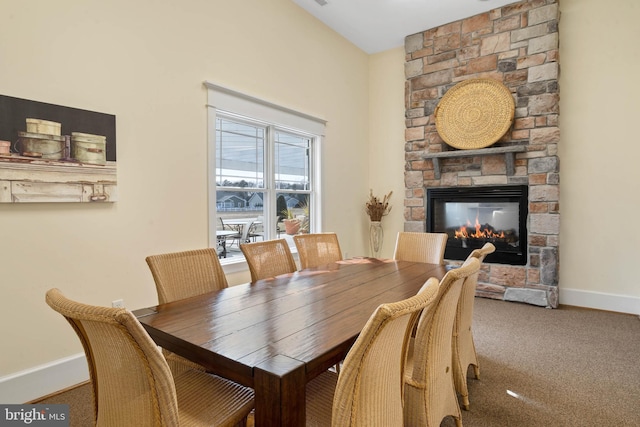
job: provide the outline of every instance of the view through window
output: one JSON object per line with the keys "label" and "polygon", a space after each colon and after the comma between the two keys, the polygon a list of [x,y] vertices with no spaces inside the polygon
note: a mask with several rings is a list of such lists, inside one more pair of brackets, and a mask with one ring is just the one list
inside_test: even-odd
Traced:
{"label": "view through window", "polygon": [[223,266],[245,260],[239,246],[244,242],[284,238],[295,251],[293,236],[300,233],[321,232],[320,145],[325,134],[326,120],[209,82],[204,81],[207,91],[209,184],[208,189],[209,223],[209,247],[217,247]]}
{"label": "view through window", "polygon": [[216,159],[216,215],[218,220],[216,226],[218,252],[225,259],[242,257],[239,245],[244,242],[253,242],[267,239],[284,238],[293,246],[292,235],[314,231],[313,156],[314,136],[282,129],[270,124],[266,124],[246,118],[218,113],[216,117],[215,143]]}

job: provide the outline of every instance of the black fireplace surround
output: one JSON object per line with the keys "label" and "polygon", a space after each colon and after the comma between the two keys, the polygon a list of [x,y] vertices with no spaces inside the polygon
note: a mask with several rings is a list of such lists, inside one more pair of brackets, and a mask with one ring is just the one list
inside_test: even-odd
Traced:
{"label": "black fireplace surround", "polygon": [[502,186],[431,188],[426,189],[427,206],[426,227],[427,232],[443,232],[449,234],[445,252],[445,259],[454,260],[464,260],[475,249],[480,248],[487,242],[493,243],[497,250],[485,258],[485,262],[514,265],[527,265],[527,229],[526,225],[528,213],[528,188],[525,184],[516,186]]}

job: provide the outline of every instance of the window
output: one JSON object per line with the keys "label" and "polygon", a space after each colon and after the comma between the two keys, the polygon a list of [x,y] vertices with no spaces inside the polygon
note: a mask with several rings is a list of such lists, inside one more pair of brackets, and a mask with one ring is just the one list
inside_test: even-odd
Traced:
{"label": "window", "polygon": [[267,239],[286,238],[293,248],[292,236],[299,233],[318,232],[320,223],[319,154],[319,145],[324,128],[323,121],[207,83],[209,91],[209,230],[210,247],[218,247],[223,264],[244,260],[238,245],[243,242]]}

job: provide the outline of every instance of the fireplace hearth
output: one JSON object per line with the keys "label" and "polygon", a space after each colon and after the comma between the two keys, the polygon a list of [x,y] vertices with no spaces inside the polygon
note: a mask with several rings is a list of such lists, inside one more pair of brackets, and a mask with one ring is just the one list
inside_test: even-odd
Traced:
{"label": "fireplace hearth", "polygon": [[496,247],[496,251],[484,260],[488,263],[516,265],[527,265],[527,230],[526,223],[528,212],[528,187],[525,185],[511,186],[464,187],[448,188],[426,188],[427,207],[426,232],[444,232],[449,236],[445,251],[445,259],[454,260],[464,260],[475,249],[482,247],[485,243],[490,242]]}

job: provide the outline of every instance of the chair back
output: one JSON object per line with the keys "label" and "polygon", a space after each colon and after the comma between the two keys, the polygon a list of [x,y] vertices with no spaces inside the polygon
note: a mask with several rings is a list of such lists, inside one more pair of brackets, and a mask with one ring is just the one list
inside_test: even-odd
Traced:
{"label": "chair back", "polygon": [[255,242],[259,236],[262,239],[264,239],[264,216],[259,215],[256,220],[251,223],[248,230],[247,239],[251,240]]}
{"label": "chair back", "polygon": [[394,255],[395,260],[440,264],[444,264],[444,256],[445,248],[448,237],[447,233],[430,233],[408,232],[398,232]]}
{"label": "chair back", "polygon": [[220,223],[221,228],[224,230],[231,230],[232,228],[224,223],[224,219],[220,216],[217,217]]}
{"label": "chair back", "polygon": [[[475,274],[467,279],[464,283],[458,303],[458,309],[456,317],[456,328],[461,331],[466,328],[470,334],[473,315],[473,304],[475,296],[478,274]],[[483,261],[486,256],[495,251],[495,247],[492,243],[487,243],[480,249],[473,250],[467,258],[464,265],[468,263],[470,259],[474,258],[478,260],[481,267]]]}
{"label": "chair back", "polygon": [[469,256],[470,257],[477,258],[480,262],[481,263],[483,262],[485,257],[490,254],[492,253],[496,250],[495,246],[491,243],[485,243],[482,248],[473,250]]}
{"label": "chair back", "polygon": [[413,350],[407,371],[405,393],[405,424],[410,425],[439,426],[443,418],[450,415],[460,421],[460,410],[454,386],[452,371],[452,335],[457,306],[463,284],[467,279],[478,275],[479,263],[477,259],[471,259],[460,268],[450,270],[440,282],[438,293],[433,309],[423,311],[418,321]]}
{"label": "chair back", "polygon": [[[478,278],[478,273],[468,277],[464,282],[458,304],[456,316],[456,321],[454,325],[454,335],[459,343],[463,335],[467,334],[471,335],[471,327],[473,319],[473,309],[475,294]],[[467,258],[463,266],[468,265],[471,259],[478,259],[480,268],[485,256],[495,251],[495,247],[492,243],[487,243],[480,249],[473,250]],[[455,351],[456,342],[454,342],[454,349]],[[465,366],[465,377],[466,371],[467,366]],[[468,338],[472,341],[471,337]]]}
{"label": "chair back", "polygon": [[211,248],[202,249],[148,256],[146,261],[151,271],[156,287],[159,303],[162,304],[228,287],[228,283],[225,275],[215,250]]}
{"label": "chair back", "polygon": [[293,237],[298,253],[301,267],[302,269],[314,267],[339,261],[343,259],[337,235],[336,233],[316,233],[314,234],[298,234]]}
{"label": "chair back", "polygon": [[178,426],[179,422],[176,392],[171,372],[159,349],[130,311],[122,308],[97,307],[76,302],[68,299],[57,289],[50,289],[46,295],[46,302],[51,308],[64,316],[69,322],[82,342],[86,355],[93,386],[97,427],[134,425],[139,426]]}
{"label": "chair back", "polygon": [[271,240],[249,243],[242,243],[240,247],[246,259],[251,275],[251,282],[273,277],[283,274],[295,272],[297,267],[286,240],[284,239]]}
{"label": "chair back", "polygon": [[[462,398],[464,408],[469,410],[469,397],[467,383],[467,371],[469,366],[473,365],[476,378],[480,378],[479,365],[472,332],[473,314],[475,296],[478,279],[478,273],[470,276],[464,281],[458,303],[454,325],[453,338],[453,371],[455,388]],[[477,259],[481,265],[485,257],[489,254],[495,251],[495,246],[490,243],[486,243],[482,248],[472,251],[463,265],[465,265],[472,259]]]}
{"label": "chair back", "polygon": [[427,282],[416,296],[397,302],[380,305],[368,320],[346,357],[338,379],[333,402],[332,419],[331,426],[350,427],[369,427],[374,426],[403,427],[402,375],[404,359],[408,342],[411,332],[411,321],[421,310],[426,309],[435,301],[439,282],[434,279]]}

